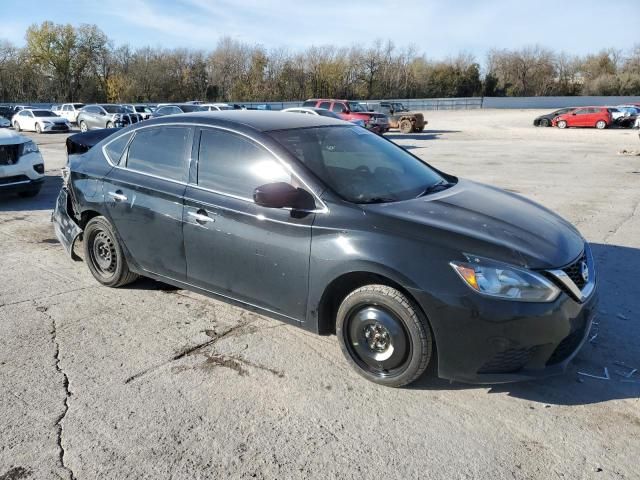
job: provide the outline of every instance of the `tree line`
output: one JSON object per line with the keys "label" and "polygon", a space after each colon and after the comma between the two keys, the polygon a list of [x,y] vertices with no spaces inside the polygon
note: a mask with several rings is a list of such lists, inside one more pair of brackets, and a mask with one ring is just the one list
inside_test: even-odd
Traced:
{"label": "tree line", "polygon": [[134,102],[199,100],[244,102],[301,100],[312,97],[328,97],[364,99],[462,97],[481,96],[609,95],[640,95],[640,44],[626,50],[606,49],[590,55],[574,56],[537,46],[511,50],[491,50],[487,55],[484,72],[473,56],[466,54],[440,61],[430,60],[414,47],[396,47],[392,41],[377,40],[367,46],[355,45],[350,47],[314,46],[301,51],[247,44],[228,37],[221,38],[213,50],[171,49],[117,45],[95,25],[72,26],[45,22],[27,28],[24,47],[18,47],[7,41],[0,40],[0,101],[5,102]]}

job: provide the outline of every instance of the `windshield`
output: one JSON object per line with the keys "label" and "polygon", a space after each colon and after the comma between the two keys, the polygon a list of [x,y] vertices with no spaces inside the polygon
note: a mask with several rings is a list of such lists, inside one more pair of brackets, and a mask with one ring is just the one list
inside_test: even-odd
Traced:
{"label": "windshield", "polygon": [[403,111],[407,110],[405,106],[401,103],[393,103],[393,106],[394,110]]}
{"label": "windshield", "polygon": [[351,111],[356,112],[365,112],[367,111],[363,106],[356,102],[348,102],[349,108]]}
{"label": "windshield", "polygon": [[202,107],[199,105],[194,105],[188,104],[190,105],[182,105],[178,107],[184,112],[187,113],[202,111],[207,111],[207,107]]}
{"label": "windshield", "polygon": [[111,114],[118,113],[126,113],[129,111],[128,110],[121,106],[117,105],[101,105],[104,110],[108,113],[113,113]]}
{"label": "windshield", "polygon": [[32,112],[35,117],[59,117],[55,113],[50,111],[44,110],[33,110]]}
{"label": "windshield", "polygon": [[355,203],[373,203],[390,202],[415,198],[422,195],[435,185],[445,181],[437,172],[398,146],[360,127],[350,127],[334,126],[275,131],[270,134],[293,155],[342,198]]}
{"label": "windshield", "polygon": [[141,113],[152,113],[152,111],[149,107],[145,106],[135,106],[135,108],[136,112]]}

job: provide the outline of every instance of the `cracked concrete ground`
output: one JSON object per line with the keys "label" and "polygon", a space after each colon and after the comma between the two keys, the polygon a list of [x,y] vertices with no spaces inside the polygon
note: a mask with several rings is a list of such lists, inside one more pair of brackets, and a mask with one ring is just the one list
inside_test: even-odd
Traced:
{"label": "cracked concrete ground", "polygon": [[[599,269],[601,298],[597,339],[584,347],[564,377],[504,386],[464,386],[426,377],[409,389],[387,389],[367,382],[349,369],[333,337],[320,337],[220,302],[145,279],[115,291],[97,285],[83,263],[72,263],[56,241],[48,218],[60,183],[57,174],[64,161],[64,135],[34,135],[45,157],[48,181],[37,199],[0,198],[0,479],[108,479],[302,478],[637,479],[640,448],[640,375],[625,383],[619,362],[640,368],[640,289],[635,282],[640,270],[640,157],[619,155],[618,151],[639,149],[637,131],[536,129],[529,125],[536,111],[484,111],[425,112],[429,129],[421,135],[388,135],[394,140],[445,171],[513,190],[552,208],[577,225],[592,244]],[[605,366],[610,371],[611,380],[578,379],[577,370],[601,375]]]}

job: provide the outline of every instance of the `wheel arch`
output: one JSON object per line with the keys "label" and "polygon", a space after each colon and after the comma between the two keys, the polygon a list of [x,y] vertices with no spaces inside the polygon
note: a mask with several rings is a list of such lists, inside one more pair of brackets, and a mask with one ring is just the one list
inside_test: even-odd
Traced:
{"label": "wheel arch", "polygon": [[317,332],[322,335],[329,335],[335,333],[336,314],[340,305],[346,296],[354,290],[365,285],[376,284],[386,285],[396,289],[416,304],[423,314],[426,315],[422,307],[417,300],[404,285],[402,280],[386,272],[360,269],[342,273],[331,280],[324,289],[321,296],[316,310],[317,314]]}

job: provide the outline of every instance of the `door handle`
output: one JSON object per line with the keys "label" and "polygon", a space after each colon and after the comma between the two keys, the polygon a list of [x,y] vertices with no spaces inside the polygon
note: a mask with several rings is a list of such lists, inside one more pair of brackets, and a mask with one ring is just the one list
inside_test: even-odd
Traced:
{"label": "door handle", "polygon": [[208,216],[205,210],[201,209],[196,212],[190,211],[189,210],[188,215],[191,217],[198,223],[202,225],[202,224],[214,222],[216,220],[213,218]]}
{"label": "door handle", "polygon": [[116,202],[126,201],[127,200],[127,196],[122,193],[123,192],[119,190],[115,192],[108,192],[108,195],[113,198]]}

